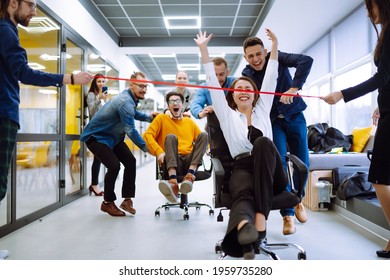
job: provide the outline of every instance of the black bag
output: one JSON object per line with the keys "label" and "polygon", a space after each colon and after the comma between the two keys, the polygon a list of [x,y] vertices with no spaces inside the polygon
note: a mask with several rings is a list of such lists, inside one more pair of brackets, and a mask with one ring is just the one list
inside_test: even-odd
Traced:
{"label": "black bag", "polygon": [[308,126],[308,148],[316,153],[325,153],[330,151],[334,148],[338,147],[342,147],[344,151],[348,152],[353,142],[353,135],[345,135],[339,130],[335,128],[329,126],[325,123],[318,123]]}
{"label": "black bag", "polygon": [[350,198],[357,196],[363,196],[374,195],[375,191],[371,183],[367,181],[368,176],[368,172],[356,172],[351,175],[347,177],[342,181],[337,189],[337,195],[339,199],[343,200],[347,200]]}

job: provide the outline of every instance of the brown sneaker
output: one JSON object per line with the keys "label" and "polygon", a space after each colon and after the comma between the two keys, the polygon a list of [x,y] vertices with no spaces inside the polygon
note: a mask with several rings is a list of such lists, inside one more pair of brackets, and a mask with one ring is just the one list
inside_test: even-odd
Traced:
{"label": "brown sneaker", "polygon": [[304,205],[301,203],[300,203],[294,207],[296,217],[299,222],[304,223],[308,220],[307,213],[306,213]]}
{"label": "brown sneaker", "polygon": [[136,213],[136,209],[133,208],[133,203],[131,199],[126,199],[121,203],[120,208],[128,212],[133,215],[137,214]]}
{"label": "brown sneaker", "polygon": [[284,216],[283,219],[283,234],[285,235],[294,234],[296,231],[295,224],[294,226],[294,221],[295,217],[293,216]]}
{"label": "brown sneaker", "polygon": [[186,173],[188,174],[184,177],[180,187],[180,193],[185,194],[187,194],[192,191],[193,187],[193,184],[196,178],[193,174],[189,173]]}
{"label": "brown sneaker", "polygon": [[117,207],[114,202],[110,202],[106,204],[107,203],[102,202],[101,207],[101,211],[105,212],[112,216],[125,216],[125,212],[124,212],[117,208]]}
{"label": "brown sneaker", "polygon": [[178,184],[176,179],[171,179],[168,181],[161,180],[159,183],[159,186],[158,186],[161,193],[166,197],[169,202],[173,203],[177,203],[178,195]]}

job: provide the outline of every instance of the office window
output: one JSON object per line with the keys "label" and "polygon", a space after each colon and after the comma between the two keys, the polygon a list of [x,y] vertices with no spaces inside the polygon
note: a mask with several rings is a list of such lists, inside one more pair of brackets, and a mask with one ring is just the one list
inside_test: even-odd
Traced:
{"label": "office window", "polygon": [[335,44],[335,69],[339,69],[369,54],[373,49],[370,32],[373,31],[369,28],[371,24],[367,16],[367,12],[364,6],[363,6],[337,26],[334,28]]}
{"label": "office window", "polygon": [[[373,107],[371,94],[367,94],[363,96],[347,103],[341,101],[336,104],[334,112],[334,125],[346,134],[350,134],[354,127],[366,127],[371,125],[371,116]],[[341,90],[358,84],[366,80],[372,76],[371,69],[371,63],[369,62],[356,68],[335,77],[334,84],[335,89]]]}
{"label": "office window", "polygon": [[331,106],[324,102],[325,101],[313,97],[315,96],[323,96],[330,93],[330,84],[329,79],[327,79],[309,88],[307,93],[314,98],[306,98],[305,101],[307,105],[307,108],[304,113],[308,125],[321,122],[330,123],[331,121]]}

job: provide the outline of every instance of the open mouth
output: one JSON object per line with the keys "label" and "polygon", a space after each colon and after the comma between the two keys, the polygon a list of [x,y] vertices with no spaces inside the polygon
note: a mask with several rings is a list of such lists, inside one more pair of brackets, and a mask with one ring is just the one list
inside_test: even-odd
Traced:
{"label": "open mouth", "polygon": [[176,113],[179,112],[179,108],[175,108],[172,110]]}
{"label": "open mouth", "polygon": [[243,95],[239,97],[240,102],[241,101],[245,101],[249,100],[249,96],[245,95]]}

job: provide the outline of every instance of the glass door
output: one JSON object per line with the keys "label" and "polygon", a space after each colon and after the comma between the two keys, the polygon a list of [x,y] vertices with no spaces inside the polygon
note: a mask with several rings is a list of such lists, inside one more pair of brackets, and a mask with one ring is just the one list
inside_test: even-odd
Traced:
{"label": "glass door", "polygon": [[[77,198],[85,193],[84,180],[84,171],[83,164],[84,153],[79,139],[84,123],[84,106],[83,102],[84,90],[82,85],[66,85],[65,102],[65,116],[63,121],[65,130],[64,153],[64,177],[63,186],[65,190],[64,203],[68,202]],[[76,39],[72,38],[71,34],[66,34],[66,54],[65,73],[71,73],[76,74],[83,70],[84,50],[76,43]]]}

